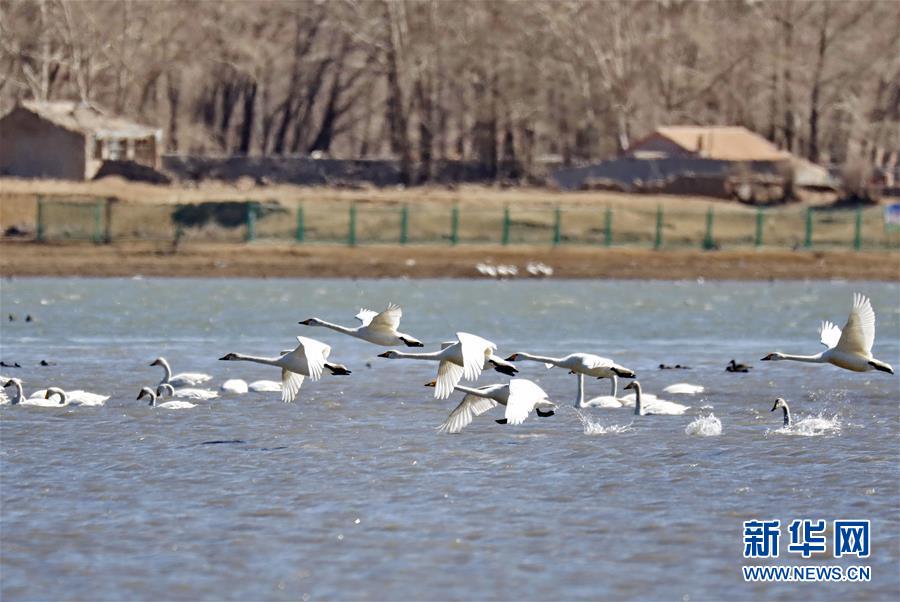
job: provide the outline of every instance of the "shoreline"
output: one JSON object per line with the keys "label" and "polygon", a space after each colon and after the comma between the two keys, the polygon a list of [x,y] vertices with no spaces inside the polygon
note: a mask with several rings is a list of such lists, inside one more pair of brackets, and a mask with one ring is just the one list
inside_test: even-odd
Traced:
{"label": "shoreline", "polygon": [[534,278],[524,269],[529,262],[540,262],[554,269],[552,278],[577,279],[603,278],[629,280],[724,280],[747,281],[793,280],[830,280],[834,279],[900,282],[900,253],[891,251],[831,251],[823,250],[743,249],[708,251],[696,249],[670,249],[522,246],[375,246],[303,245],[252,243],[186,243],[174,251],[170,243],[59,244],[0,241],[0,277],[131,277],[136,276],[159,277],[376,278],[489,278],[477,272],[476,263],[515,265],[518,269],[517,279]]}

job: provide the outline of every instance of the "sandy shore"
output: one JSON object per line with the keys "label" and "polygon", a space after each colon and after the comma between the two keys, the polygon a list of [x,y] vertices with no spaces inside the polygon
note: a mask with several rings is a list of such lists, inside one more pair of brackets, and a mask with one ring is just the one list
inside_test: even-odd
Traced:
{"label": "sandy shore", "polygon": [[537,260],[553,268],[555,278],[684,279],[784,280],[831,279],[900,281],[900,253],[876,252],[753,250],[698,251],[694,250],[605,249],[584,247],[464,246],[452,247],[426,246],[367,246],[355,247],[318,245],[218,244],[185,244],[175,253],[168,244],[138,243],[104,245],[82,244],[40,244],[28,242],[1,242],[0,247],[0,275],[5,277],[38,276],[79,276],[108,277],[140,275],[182,277],[297,277],[420,278],[435,277],[468,278],[483,277],[476,271],[476,263],[511,264],[518,266],[520,277],[526,277],[525,264]]}

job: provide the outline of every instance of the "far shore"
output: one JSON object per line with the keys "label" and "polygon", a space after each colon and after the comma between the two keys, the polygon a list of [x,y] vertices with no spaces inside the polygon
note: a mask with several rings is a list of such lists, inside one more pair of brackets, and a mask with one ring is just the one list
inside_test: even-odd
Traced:
{"label": "far shore", "polygon": [[518,270],[517,278],[534,278],[526,271],[527,263],[540,262],[553,269],[552,278],[650,279],[673,280],[693,279],[762,281],[775,280],[847,280],[900,281],[900,253],[892,252],[742,249],[717,251],[619,248],[523,246],[363,246],[209,243],[184,244],[175,251],[169,243],[117,243],[106,245],[83,243],[56,244],[0,241],[0,276],[7,277],[125,277],[142,276],[175,277],[370,278],[485,278],[476,268],[476,264],[515,265]]}

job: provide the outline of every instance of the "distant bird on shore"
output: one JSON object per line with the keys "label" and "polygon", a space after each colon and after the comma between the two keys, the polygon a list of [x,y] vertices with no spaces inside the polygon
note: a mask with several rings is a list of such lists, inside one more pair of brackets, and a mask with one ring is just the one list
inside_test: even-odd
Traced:
{"label": "distant bird on shore", "polygon": [[380,313],[364,308],[355,316],[362,322],[360,326],[353,328],[331,323],[317,318],[310,318],[298,323],[303,325],[324,327],[382,346],[392,346],[405,345],[411,347],[424,347],[423,343],[410,335],[398,331],[402,314],[402,308],[398,305],[391,303]]}
{"label": "distant bird on shore", "polygon": [[777,352],[770,353],[761,360],[770,361],[790,360],[811,363],[829,363],[844,369],[857,372],[864,372],[876,370],[894,374],[893,367],[883,361],[874,358],[871,352],[875,336],[875,314],[869,299],[860,293],[856,293],[847,322],[842,330],[830,321],[823,321],[820,327],[820,340],[827,350],[814,355],[794,355]]}
{"label": "distant bird on shore", "polygon": [[736,363],[733,358],[726,367],[725,370],[726,372],[737,373],[748,373],[752,368],[752,366],[740,363]]}
{"label": "distant bird on shore", "polygon": [[334,375],[349,375],[351,371],[340,364],[326,362],[331,352],[331,347],[319,341],[307,337],[297,336],[298,346],[290,352],[275,358],[260,357],[233,353],[229,353],[219,359],[225,361],[248,361],[282,368],[282,402],[292,402],[299,392],[305,377],[310,377],[312,381],[317,381],[323,373],[323,369],[327,369]]}
{"label": "distant bird on shore", "polygon": [[194,386],[211,380],[212,376],[204,373],[181,373],[173,375],[172,370],[167,360],[162,357],[157,357],[149,366],[160,366],[164,369],[165,375],[160,384],[168,383],[174,386]]}

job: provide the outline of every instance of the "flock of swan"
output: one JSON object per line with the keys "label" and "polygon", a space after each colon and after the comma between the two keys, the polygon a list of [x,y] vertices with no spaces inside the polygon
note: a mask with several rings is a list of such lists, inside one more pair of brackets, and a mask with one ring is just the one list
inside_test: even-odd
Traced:
{"label": "flock of swan", "polygon": [[[644,393],[634,371],[607,358],[588,353],[571,353],[560,358],[517,351],[504,359],[496,355],[497,346],[489,340],[470,333],[458,332],[455,339],[441,344],[439,350],[428,352],[385,351],[378,357],[433,362],[437,363],[436,377],[424,386],[433,387],[435,399],[447,399],[456,391],[466,395],[437,429],[441,432],[458,433],[477,417],[499,405],[505,406],[504,417],[497,423],[515,425],[522,424],[533,411],[539,417],[553,416],[558,407],[541,387],[531,380],[518,377],[517,362],[528,361],[542,363],[547,368],[561,368],[576,376],[578,381],[577,408],[634,408],[635,416],[683,414],[690,407]],[[826,350],[814,355],[794,355],[775,351],[763,357],[763,361],[793,361],[830,364],[850,371],[861,372],[876,370],[894,374],[892,366],[872,356],[875,333],[875,315],[868,297],[857,293],[843,330],[830,321],[821,322],[820,339]],[[249,384],[239,379],[229,379],[220,389],[232,393],[245,393],[249,391],[280,391],[282,401],[291,402],[297,397],[305,378],[316,381],[326,374],[341,376],[352,374],[346,366],[330,361],[331,346],[312,338],[297,335],[297,346],[269,358],[230,352],[219,360],[252,362],[280,368],[281,381],[256,381]],[[402,313],[401,306],[392,303],[380,313],[363,308],[357,315],[359,326],[347,327],[314,317],[298,323],[305,326],[322,327],[384,347],[425,347],[420,340],[399,330]],[[156,387],[141,387],[137,400],[148,399],[148,405],[168,409],[189,409],[197,406],[189,400],[208,400],[218,396],[218,392],[198,387],[212,379],[212,375],[190,372],[174,374],[168,362],[160,356],[151,365],[164,369],[164,376]],[[21,379],[0,377],[4,388],[14,387],[13,397],[2,401],[14,405],[45,407],[72,405],[102,406],[110,397],[80,390],[67,391],[57,387],[48,387],[25,397]],[[611,394],[585,400],[585,377],[611,380]],[[486,369],[512,377],[508,382],[472,387],[460,384],[462,380],[476,381]],[[678,383],[664,389],[665,393],[691,395],[704,391],[701,385]],[[784,413],[784,427],[791,427],[791,415],[787,402],[779,396],[771,411],[781,408]],[[625,388],[634,394],[618,396],[618,378],[632,379]],[[732,361],[726,371],[745,372],[750,368]],[[165,397],[180,398],[160,402]]]}

